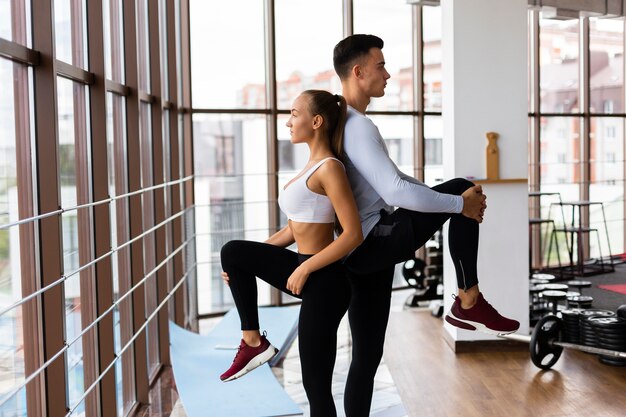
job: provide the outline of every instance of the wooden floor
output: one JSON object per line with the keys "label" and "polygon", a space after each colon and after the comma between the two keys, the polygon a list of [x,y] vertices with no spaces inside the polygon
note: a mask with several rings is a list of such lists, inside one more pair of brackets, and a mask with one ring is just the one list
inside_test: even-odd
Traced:
{"label": "wooden floor", "polygon": [[443,339],[443,328],[442,321],[431,316],[427,309],[411,309],[400,312],[392,311],[386,338],[385,359],[409,416],[478,416],[482,417],[501,416],[509,417],[522,416],[584,416],[621,417],[626,416],[626,367],[615,367],[601,364],[596,356],[574,351],[565,351],[551,371],[541,371],[531,363],[528,352],[495,352],[455,354]]}

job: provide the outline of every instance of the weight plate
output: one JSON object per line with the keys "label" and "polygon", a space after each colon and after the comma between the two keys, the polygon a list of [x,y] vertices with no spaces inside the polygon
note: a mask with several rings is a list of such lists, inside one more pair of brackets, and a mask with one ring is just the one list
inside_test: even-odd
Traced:
{"label": "weight plate", "polygon": [[626,344],[623,344],[625,343],[614,345],[616,344],[607,344],[600,342],[597,346],[603,349],[607,349],[613,351],[622,352],[626,352]]}
{"label": "weight plate", "polygon": [[580,302],[580,301],[584,302],[588,302],[593,301],[593,297],[585,295],[581,295],[575,298],[574,299],[574,300]]}
{"label": "weight plate", "polygon": [[533,330],[529,346],[531,358],[532,362],[538,367],[542,369],[550,369],[558,360],[563,351],[562,347],[554,345],[553,342],[558,340],[562,324],[561,320],[557,317],[553,315],[547,315],[539,321]]}
{"label": "weight plate", "polygon": [[543,273],[534,273],[533,275],[532,273],[532,278],[537,279],[541,279],[549,281],[556,279],[555,275],[551,274]]}
{"label": "weight plate", "polygon": [[601,337],[611,339],[622,339],[626,340],[626,335],[622,332],[598,331],[596,333],[598,337]]}
{"label": "weight plate", "polygon": [[544,290],[551,290],[564,291],[564,292],[568,291],[568,286],[564,284],[552,284],[548,283],[550,284],[541,284]]}
{"label": "weight plate", "polygon": [[[588,309],[586,310],[582,310],[580,313],[581,316],[591,316],[595,315],[608,317],[615,316],[615,312],[609,310],[601,309]],[[591,297],[586,296],[582,296],[578,298],[580,298],[587,297],[591,299]]]}
{"label": "weight plate", "polygon": [[626,348],[626,338],[622,337],[620,338],[612,338],[604,336],[598,336],[598,339],[600,343],[606,343],[616,345],[624,345]]}
{"label": "weight plate", "polygon": [[565,315],[574,317],[578,318],[578,315],[584,310],[575,308],[573,309],[567,309],[562,311],[561,313],[565,316]]}
{"label": "weight plate", "polygon": [[617,358],[614,358],[609,356],[599,355],[599,361],[604,364],[614,366],[626,366],[626,360]]}
{"label": "weight plate", "polygon": [[626,319],[618,317],[608,317],[592,316],[586,320],[590,322],[593,327],[601,328],[605,328],[617,330],[626,330]]}
{"label": "weight plate", "polygon": [[567,282],[567,285],[575,287],[582,287],[586,288],[591,286],[592,283],[590,281],[582,280],[572,280]]}

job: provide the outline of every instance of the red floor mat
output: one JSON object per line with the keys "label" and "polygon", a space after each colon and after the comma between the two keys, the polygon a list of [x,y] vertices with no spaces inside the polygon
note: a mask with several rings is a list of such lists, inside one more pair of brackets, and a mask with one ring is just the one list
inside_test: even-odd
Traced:
{"label": "red floor mat", "polygon": [[615,285],[599,285],[598,287],[602,289],[624,294],[626,295],[626,284],[617,284]]}

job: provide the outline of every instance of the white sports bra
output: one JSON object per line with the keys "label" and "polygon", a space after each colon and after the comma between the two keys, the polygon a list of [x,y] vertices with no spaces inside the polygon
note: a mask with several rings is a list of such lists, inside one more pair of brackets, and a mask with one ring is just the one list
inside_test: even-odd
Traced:
{"label": "white sports bra", "polygon": [[333,157],[329,157],[321,160],[302,174],[291,181],[279,194],[278,202],[281,209],[286,215],[289,220],[305,223],[333,223],[335,218],[335,213],[330,200],[327,196],[315,193],[308,188],[306,184],[311,175],[324,163],[330,159],[339,160]]}

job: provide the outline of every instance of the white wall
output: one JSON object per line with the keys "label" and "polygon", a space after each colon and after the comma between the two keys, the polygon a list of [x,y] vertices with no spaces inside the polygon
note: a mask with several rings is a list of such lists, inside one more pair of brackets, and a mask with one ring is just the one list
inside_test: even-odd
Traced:
{"label": "white wall", "polygon": [[[476,0],[468,1],[442,0],[443,98],[442,96],[444,178],[464,177],[485,178],[485,164],[486,132],[493,131],[500,133],[498,144],[500,151],[500,178],[526,178],[528,169],[527,132],[527,0]],[[525,183],[484,184],[488,207],[481,229],[478,270],[481,290],[492,304],[503,313],[520,321],[523,330],[528,328],[528,189]],[[448,254],[444,261],[445,308],[450,309],[453,300],[448,295],[457,291],[454,267]],[[445,325],[448,331],[455,340],[471,340],[492,339],[489,335],[461,330]]]}

